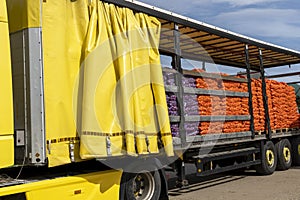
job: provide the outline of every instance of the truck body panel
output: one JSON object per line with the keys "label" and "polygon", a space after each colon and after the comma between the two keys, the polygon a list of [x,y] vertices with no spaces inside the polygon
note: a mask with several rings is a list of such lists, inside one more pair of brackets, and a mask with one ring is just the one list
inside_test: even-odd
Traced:
{"label": "truck body panel", "polygon": [[11,195],[24,194],[27,200],[51,199],[62,198],[67,200],[76,199],[118,199],[119,194],[119,190],[122,171],[110,170],[112,171],[98,172],[93,173],[74,176],[64,177],[53,179],[38,181],[39,180],[34,180],[30,183],[13,186],[9,186],[0,188],[0,196],[6,196]]}
{"label": "truck body panel", "polygon": [[10,50],[8,29],[8,25],[6,13],[6,6],[5,1],[0,1],[0,36],[1,34],[0,41],[1,46],[0,49],[0,61],[1,59],[0,68],[1,71],[0,76],[0,97],[1,101],[0,108],[0,151],[4,153],[0,158],[0,168],[6,167],[10,166],[14,164],[14,142],[13,135],[14,131],[13,124],[13,107],[12,102],[13,98],[12,93],[11,67]]}
{"label": "truck body panel", "polygon": [[16,143],[16,164],[20,164],[24,162],[24,156],[26,159],[26,163],[39,164],[45,163],[46,159],[46,155],[45,150],[46,146],[45,137],[44,103],[43,82],[43,68],[41,38],[41,28],[28,28],[11,34],[11,49],[14,55],[12,59],[13,90],[15,114],[14,116],[15,120],[15,130],[18,130],[18,137],[24,138],[24,143]]}

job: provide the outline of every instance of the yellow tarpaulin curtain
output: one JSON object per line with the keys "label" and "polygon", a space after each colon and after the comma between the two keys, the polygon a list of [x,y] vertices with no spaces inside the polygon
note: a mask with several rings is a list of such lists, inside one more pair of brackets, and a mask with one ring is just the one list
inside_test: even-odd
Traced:
{"label": "yellow tarpaulin curtain", "polygon": [[102,157],[102,156],[127,154],[132,155],[154,153],[158,153],[158,133],[160,133],[163,144],[168,155],[173,155],[172,142],[164,88],[160,63],[160,58],[158,50],[160,31],[160,24],[157,19],[141,13],[135,14],[132,10],[125,8],[120,8],[110,4],[103,3],[99,1],[92,1],[90,8],[90,17],[85,46],[86,59],[84,61],[84,71],[81,78],[83,83],[82,90],[83,95],[82,104],[82,122],[81,126],[82,130],[80,138],[80,154],[82,158]]}
{"label": "yellow tarpaulin curtain", "polygon": [[7,8],[9,17],[9,27],[10,33],[14,33],[28,28],[36,28],[41,27],[41,21],[40,17],[41,0],[6,0],[7,4]]}
{"label": "yellow tarpaulin curtain", "polygon": [[42,4],[42,27],[43,49],[44,71],[44,85],[45,107],[45,121],[48,159],[50,167],[65,164],[71,162],[69,150],[70,142],[75,142],[75,161],[80,160],[79,151],[78,125],[77,118],[77,113],[81,110],[77,108],[78,75],[80,72],[82,56],[82,48],[86,37],[89,20],[87,1],[83,0],[73,1],[66,1],[55,0],[51,1],[44,1]]}
{"label": "yellow tarpaulin curtain", "polygon": [[[160,23],[156,18],[140,13],[134,13],[131,9],[117,7],[113,5],[94,0],[81,0],[73,1],[49,0],[45,1],[35,0],[9,0],[8,5],[10,32],[12,33],[31,28],[42,28],[44,75],[45,118],[45,128],[47,144],[47,155],[50,167],[70,163],[72,153],[74,162],[83,159],[121,155],[133,155],[155,153],[159,152],[158,144],[160,139],[168,156],[173,154],[172,139],[171,135],[158,48],[160,32]],[[4,87],[10,87],[7,83]],[[74,152],[70,152],[73,147]]]}

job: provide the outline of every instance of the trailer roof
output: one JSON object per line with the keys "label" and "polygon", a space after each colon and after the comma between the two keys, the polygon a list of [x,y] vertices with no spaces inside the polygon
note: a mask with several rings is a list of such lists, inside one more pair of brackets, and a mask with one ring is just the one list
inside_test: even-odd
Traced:
{"label": "trailer roof", "polygon": [[[262,51],[265,68],[275,67],[300,63],[300,52],[252,38],[239,34],[220,28],[177,14],[143,3],[133,0],[102,0],[105,2],[112,3],[119,6],[125,7],[157,17],[162,22],[162,29],[160,45],[161,50],[167,52],[174,52],[174,45],[173,32],[175,24],[177,25],[181,34],[180,40],[181,52],[182,57],[198,60],[208,61],[212,59],[215,62],[213,63],[245,68],[245,45],[248,44],[250,57],[250,65],[255,68],[259,66],[259,49]],[[210,58],[206,57],[208,53]]]}

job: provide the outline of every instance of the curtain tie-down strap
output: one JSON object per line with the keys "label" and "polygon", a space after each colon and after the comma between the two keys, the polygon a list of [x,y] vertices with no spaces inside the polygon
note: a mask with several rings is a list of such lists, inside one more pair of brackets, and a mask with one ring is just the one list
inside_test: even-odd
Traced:
{"label": "curtain tie-down strap", "polygon": [[111,143],[110,136],[107,136],[106,138],[106,142],[107,154],[108,156],[112,156],[111,147]]}

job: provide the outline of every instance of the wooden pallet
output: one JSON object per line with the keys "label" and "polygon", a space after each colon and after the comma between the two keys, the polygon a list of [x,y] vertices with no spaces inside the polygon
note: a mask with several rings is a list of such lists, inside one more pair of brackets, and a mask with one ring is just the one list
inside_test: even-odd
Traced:
{"label": "wooden pallet", "polygon": [[266,133],[266,131],[255,131],[255,135],[265,135]]}
{"label": "wooden pallet", "polygon": [[[283,134],[288,132],[300,130],[299,128],[280,128],[282,129],[277,129],[271,130],[271,133],[274,134],[283,133]],[[266,130],[262,131],[255,131],[255,134],[258,135],[263,135],[268,134],[268,131]]]}
{"label": "wooden pallet", "polygon": [[282,133],[282,129],[275,129],[270,131],[272,132],[270,133],[274,134],[278,133]]}
{"label": "wooden pallet", "polygon": [[272,133],[275,133],[273,134],[278,133],[285,133],[297,130],[300,130],[296,128],[282,128],[280,129],[272,130]]}
{"label": "wooden pallet", "polygon": [[280,130],[282,131],[280,132],[285,133],[293,130],[290,128],[284,128]]}

